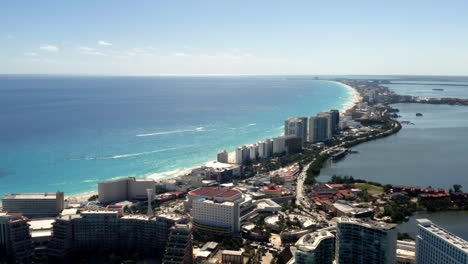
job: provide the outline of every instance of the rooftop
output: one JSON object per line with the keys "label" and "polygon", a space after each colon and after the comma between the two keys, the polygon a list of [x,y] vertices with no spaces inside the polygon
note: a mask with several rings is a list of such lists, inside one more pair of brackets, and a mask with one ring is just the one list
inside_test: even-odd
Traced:
{"label": "rooftop", "polygon": [[302,251],[311,251],[315,249],[321,242],[323,240],[327,238],[334,238],[335,236],[330,232],[326,230],[322,230],[324,231],[319,231],[308,234],[305,235],[300,238],[296,243],[297,248]]}
{"label": "rooftop", "polygon": [[417,219],[418,225],[419,226],[429,231],[443,240],[446,241],[460,249],[468,253],[468,241],[465,240],[453,234],[438,226],[433,223],[428,219]]}
{"label": "rooftop", "polygon": [[223,188],[213,187],[203,187],[189,192],[189,195],[204,197],[221,197],[228,198],[236,196],[241,194],[240,191],[236,190]]}
{"label": "rooftop", "polygon": [[29,194],[8,194],[4,195],[2,199],[56,199],[56,193],[33,193]]}
{"label": "rooftop", "polygon": [[384,230],[388,230],[392,229],[396,227],[396,224],[391,224],[379,222],[378,221],[368,220],[355,218],[345,217],[342,217],[338,218],[338,223],[344,223],[355,224],[363,226],[369,228]]}

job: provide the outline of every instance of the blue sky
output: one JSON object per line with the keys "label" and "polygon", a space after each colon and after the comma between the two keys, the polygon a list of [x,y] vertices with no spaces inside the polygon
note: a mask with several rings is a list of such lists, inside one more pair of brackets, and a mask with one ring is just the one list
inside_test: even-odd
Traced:
{"label": "blue sky", "polygon": [[417,74],[440,75],[468,75],[468,1],[304,1],[212,1],[208,0],[190,1],[106,1],[102,0],[58,1],[9,1],[3,0],[0,11],[0,74],[18,73],[116,75],[223,74]]}

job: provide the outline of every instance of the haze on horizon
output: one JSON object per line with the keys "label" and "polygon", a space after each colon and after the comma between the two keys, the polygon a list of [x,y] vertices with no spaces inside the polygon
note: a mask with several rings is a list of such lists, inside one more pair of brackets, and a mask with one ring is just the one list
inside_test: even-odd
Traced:
{"label": "haze on horizon", "polygon": [[3,1],[0,12],[2,19],[0,26],[0,74],[79,74],[102,75],[181,75],[306,74],[337,75],[341,74],[448,75],[467,75],[468,63],[468,2],[459,0],[447,2],[439,1],[310,1],[142,1],[28,1]]}

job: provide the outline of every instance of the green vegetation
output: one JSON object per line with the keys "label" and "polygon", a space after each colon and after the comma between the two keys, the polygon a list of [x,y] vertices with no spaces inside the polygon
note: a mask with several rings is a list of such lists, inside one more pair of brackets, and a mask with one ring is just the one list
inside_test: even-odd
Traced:
{"label": "green vegetation", "polygon": [[376,185],[368,183],[356,183],[351,185],[355,188],[361,189],[363,193],[365,192],[372,196],[375,196],[380,195],[384,193],[384,188],[378,185]]}
{"label": "green vegetation", "polygon": [[98,195],[93,195],[87,199],[89,200],[87,201],[97,201],[98,199]]}
{"label": "green vegetation", "polygon": [[383,216],[387,216],[391,217],[392,221],[391,222],[399,223],[404,221],[406,217],[410,216],[415,212],[418,210],[418,204],[410,202],[409,197],[405,197],[395,201],[389,201],[387,205],[384,206],[384,212]]}
{"label": "green vegetation", "polygon": [[316,183],[316,178],[320,173],[321,169],[322,169],[325,162],[330,158],[330,154],[319,154],[317,155],[316,155],[315,159],[311,164],[307,170],[306,173],[307,176],[304,182],[304,184],[306,184],[311,185]]}

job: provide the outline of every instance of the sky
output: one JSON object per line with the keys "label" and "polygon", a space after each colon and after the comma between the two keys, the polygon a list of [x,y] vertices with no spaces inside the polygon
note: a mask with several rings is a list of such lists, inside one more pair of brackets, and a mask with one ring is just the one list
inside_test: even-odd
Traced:
{"label": "sky", "polygon": [[322,75],[362,74],[431,75],[468,75],[468,1],[397,0],[387,1],[300,1],[250,0],[222,1],[218,0],[176,1],[81,0],[77,1],[50,0],[32,1],[17,0],[13,1],[1,0],[0,17],[0,74],[67,74],[90,75]]}

